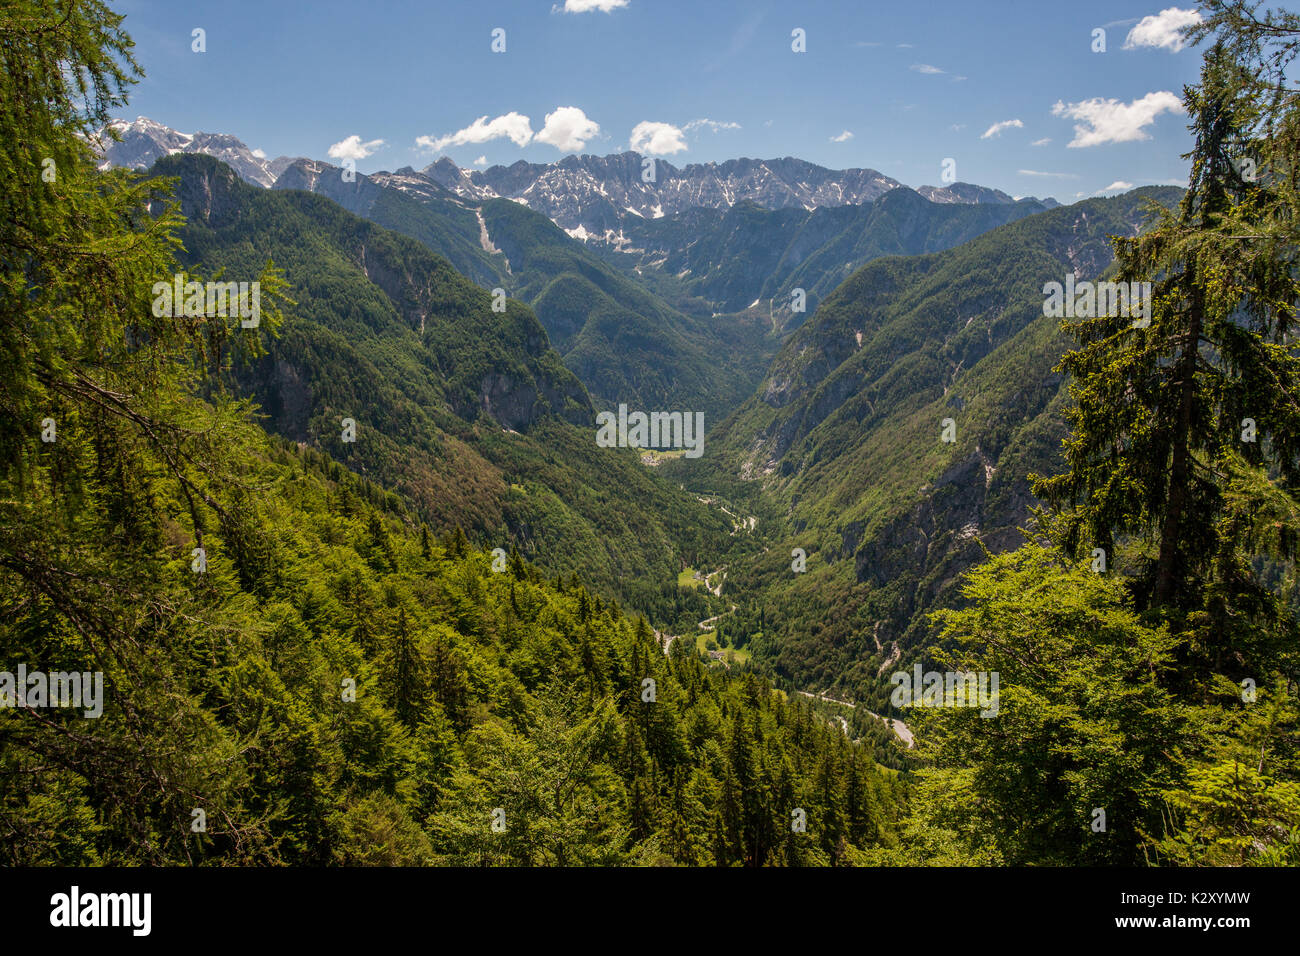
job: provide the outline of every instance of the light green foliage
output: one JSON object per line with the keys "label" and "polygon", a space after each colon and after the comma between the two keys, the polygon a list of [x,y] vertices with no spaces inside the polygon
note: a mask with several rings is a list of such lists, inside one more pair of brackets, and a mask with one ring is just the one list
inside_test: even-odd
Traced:
{"label": "light green foliage", "polygon": [[[975,850],[991,849],[1005,863],[1091,864],[1137,862],[1143,837],[1158,827],[1162,806],[1158,795],[1178,778],[1169,758],[1187,745],[1189,716],[1167,689],[1176,647],[1167,630],[1147,627],[1133,611],[1122,582],[1093,573],[1087,564],[1071,565],[1054,552],[1032,544],[990,560],[968,575],[963,591],[968,607],[940,613],[942,643],[955,649],[939,663],[954,670],[999,673],[999,705],[995,716],[983,717],[978,709],[916,709],[908,716],[924,745],[920,755],[934,764],[924,775],[935,778],[916,795],[924,824],[965,834]],[[1103,834],[1091,831],[1094,808],[1104,809],[1108,828]]]}

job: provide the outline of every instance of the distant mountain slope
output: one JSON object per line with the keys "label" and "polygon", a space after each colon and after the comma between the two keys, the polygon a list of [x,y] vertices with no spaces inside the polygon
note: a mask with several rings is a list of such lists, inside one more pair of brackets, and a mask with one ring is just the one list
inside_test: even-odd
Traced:
{"label": "distant mountain slope", "polygon": [[[932,202],[953,204],[968,203],[981,203],[1008,204],[1018,201],[1011,196],[998,190],[967,183],[956,182],[944,187],[925,186],[917,187],[916,192]],[[1039,201],[1049,208],[1059,205],[1054,199]]]}
{"label": "distant mountain slope", "polygon": [[508,264],[502,256],[488,251],[482,241],[482,224],[475,204],[467,202],[418,174],[406,178],[400,174],[372,177],[359,174],[346,181],[339,167],[327,163],[302,159],[289,164],[273,184],[273,188],[303,190],[326,196],[350,212],[418,240],[431,250],[448,259],[462,274],[487,289],[502,286],[513,292]]}
{"label": "distant mountain slope", "polygon": [[[1082,277],[1095,277],[1113,262],[1108,236],[1135,234],[1147,199],[1172,204],[1180,193],[1174,188],[1149,188],[1048,211],[993,230],[957,248],[926,256],[880,258],[853,273],[786,342],[758,393],[710,437],[712,455],[691,466],[693,482],[743,495],[779,529],[766,553],[728,573],[732,601],[755,601],[732,625],[733,633],[763,621],[761,647],[780,672],[808,686],[839,686],[868,697],[885,662],[913,649],[927,633],[926,612],[955,599],[956,576],[982,558],[981,544],[997,551],[1017,544],[1032,502],[1027,475],[1054,471],[1063,431],[1061,377],[1051,370],[1066,347],[1056,319],[1043,316],[1043,285],[1073,269]],[[792,574],[790,554],[798,546],[809,554],[807,573]],[[805,618],[805,608],[830,606],[836,611],[824,620]],[[939,441],[947,417],[956,425],[956,443]]]}
{"label": "distant mountain slope", "polygon": [[862,264],[884,255],[911,255],[948,249],[995,227],[1051,207],[1037,200],[999,203],[940,203],[925,198],[902,186],[867,204],[821,208],[769,210],[745,201],[724,210],[695,210],[687,217],[630,223],[612,261],[629,260],[641,271],[655,270],[676,277],[689,293],[711,301],[718,310],[739,311],[761,301],[764,309],[782,317],[781,324],[797,324],[803,317],[790,315],[791,291],[797,287],[805,290],[807,312]]}
{"label": "distant mountain slope", "polygon": [[488,235],[510,263],[516,294],[533,305],[569,366],[597,396],[612,402],[635,400],[655,408],[686,408],[705,411],[713,420],[729,413],[752,392],[766,364],[761,339],[766,327],[760,323],[689,315],[674,308],[614,268],[542,216],[514,202],[499,199],[486,202],[481,209]]}
{"label": "distant mountain slope", "polygon": [[709,420],[721,419],[754,390],[774,347],[762,341],[767,324],[750,320],[714,320],[678,310],[566,234],[544,216],[517,203],[499,199],[477,203],[457,197],[427,177],[408,169],[345,181],[340,168],[312,161],[297,161],[286,169],[274,189],[304,189],[330,197],[351,211],[414,238],[447,257],[464,273],[489,288],[499,286],[532,306],[567,365],[602,403],[661,409],[687,409],[705,412]]}
{"label": "distant mountain slope", "polygon": [[[684,215],[695,209],[724,210],[745,202],[771,210],[797,209],[807,211],[870,203],[903,185],[873,169],[833,170],[793,157],[765,160],[745,158],[677,167],[667,161],[627,152],[603,157],[590,155],[570,156],[550,164],[520,162],[481,170],[463,170],[445,157],[425,168],[424,174],[449,190],[470,199],[509,198],[542,213],[576,237],[618,244],[637,226],[639,220],[654,221]],[[937,203],[1013,203],[1013,198],[999,191],[962,182],[943,187],[921,187],[920,193]],[[653,172],[653,180],[647,181],[646,170]]]}
{"label": "distant mountain slope", "polygon": [[[728,527],[718,515],[640,465],[633,451],[596,447],[593,407],[581,383],[564,367],[530,309],[512,300],[504,314],[491,311],[491,297],[420,243],[354,216],[325,197],[304,192],[256,189],[240,182],[228,167],[208,157],[174,155],[156,163],[155,174],[180,177],[178,195],[188,222],[183,232],[185,262],[233,277],[255,276],[270,256],[285,272],[298,305],[267,356],[238,374],[237,385],[260,402],[271,430],[325,450],[338,461],[402,494],[435,529],[460,525],[488,546],[517,547],[529,558],[550,571],[582,571],[599,587],[664,621],[676,614],[676,574]],[[343,442],[341,419],[357,422],[357,441]]]}

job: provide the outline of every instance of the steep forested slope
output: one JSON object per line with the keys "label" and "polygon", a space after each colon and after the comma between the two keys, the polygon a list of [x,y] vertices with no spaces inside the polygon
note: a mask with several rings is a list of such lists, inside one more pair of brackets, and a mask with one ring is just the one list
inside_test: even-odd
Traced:
{"label": "steep forested slope", "polygon": [[[195,532],[179,486],[165,478],[146,480],[150,503],[105,488],[76,522],[24,553],[28,561],[88,550],[72,580],[33,582],[8,562],[0,577],[6,653],[51,670],[102,668],[107,690],[100,719],[84,722],[77,712],[4,711],[0,718],[0,816],[9,835],[0,856],[9,865],[168,864],[183,863],[429,865],[811,864],[854,861],[864,849],[894,845],[899,786],[837,730],[756,677],[731,678],[680,649],[667,657],[647,627],[591,594],[576,578],[548,582],[516,558],[504,573],[455,534],[424,541],[391,497],[317,453],[236,426],[225,435],[241,483],[256,495],[212,483],[203,574],[190,567]],[[168,613],[133,633],[127,622],[149,606]],[[793,833],[787,822],[794,807],[806,812],[807,833]],[[43,462],[32,472],[33,488],[46,488],[52,470]],[[132,517],[128,535],[111,518],[125,507]],[[68,440],[80,448],[79,421],[66,421]],[[112,579],[89,576],[111,566]]]}
{"label": "steep forested slope", "polygon": [[[723,489],[761,514],[772,539],[770,550],[730,570],[731,597],[749,604],[732,624],[732,634],[761,633],[760,654],[798,682],[850,688],[884,706],[875,688],[878,671],[928,632],[925,613],[956,598],[957,575],[981,560],[985,549],[1000,550],[1016,546],[1033,502],[1028,475],[1054,471],[1064,435],[1062,379],[1053,369],[1068,346],[1055,319],[1043,316],[1043,285],[1073,269],[1082,277],[1097,276],[1113,261],[1109,235],[1135,235],[1149,200],[1174,201],[1178,190],[1153,188],[1056,209],[1001,227],[955,249],[926,256],[878,259],[853,274],[787,341],[756,396],[710,436],[711,456],[699,463],[678,465],[701,487]],[[807,573],[793,573],[791,553],[796,546],[808,553]],[[945,419],[952,419],[955,442],[941,441]]]}
{"label": "steep forested slope", "polygon": [[566,362],[596,396],[611,402],[640,401],[650,408],[703,410],[710,421],[720,419],[751,393],[763,369],[765,323],[734,316],[707,316],[682,312],[611,266],[545,218],[516,203],[500,199],[487,201],[481,209],[490,235],[509,261],[519,296],[532,304]]}
{"label": "steep forested slope", "polygon": [[518,203],[499,199],[475,202],[457,197],[423,175],[409,170],[344,181],[341,169],[322,163],[297,161],[275,183],[275,190],[308,190],[330,197],[351,211],[385,227],[415,238],[487,289],[499,287],[532,306],[564,362],[603,404],[626,402],[634,407],[704,411],[711,422],[732,410],[754,388],[771,350],[762,346],[765,323],[678,309],[607,263],[544,216]]}
{"label": "steep forested slope", "polygon": [[413,173],[408,177],[402,171],[382,179],[355,173],[345,180],[342,169],[327,163],[303,159],[290,163],[276,180],[271,188],[310,191],[327,197],[354,214],[418,240],[450,262],[460,273],[487,288],[505,285],[510,274],[504,258],[483,248],[480,225],[475,205],[458,197],[431,180]]}
{"label": "steep forested slope", "polygon": [[[185,264],[232,276],[253,274],[270,258],[283,269],[297,303],[267,354],[234,371],[237,386],[258,402],[275,432],[322,449],[406,498],[436,530],[461,526],[485,546],[518,547],[526,556],[552,571],[582,571],[602,590],[645,609],[666,625],[700,610],[697,596],[677,591],[675,578],[683,566],[695,563],[726,526],[716,514],[641,466],[632,451],[596,447],[593,408],[580,382],[562,364],[530,310],[511,300],[504,312],[493,312],[490,294],[471,283],[421,244],[352,215],[324,197],[303,192],[258,190],[239,181],[228,168],[207,156],[174,156],[157,163],[156,172],[179,177]],[[344,441],[344,418],[356,422],[356,441]]]}

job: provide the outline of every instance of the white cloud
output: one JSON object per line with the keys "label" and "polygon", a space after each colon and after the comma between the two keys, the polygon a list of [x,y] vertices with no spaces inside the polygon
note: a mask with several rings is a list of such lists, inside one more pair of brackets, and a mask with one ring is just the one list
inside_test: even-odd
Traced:
{"label": "white cloud", "polygon": [[1004,130],[1015,128],[1023,128],[1024,124],[1020,119],[1012,119],[995,123],[986,130],[980,137],[982,139],[989,139],[999,136]]}
{"label": "white cloud", "polygon": [[840,134],[830,137],[830,142],[842,143],[852,139],[854,135],[851,131],[845,130],[840,133]]}
{"label": "white cloud", "polygon": [[895,48],[904,49],[910,49],[914,48],[914,45],[910,43],[898,43]]}
{"label": "white cloud", "polygon": [[529,117],[513,112],[489,120],[486,116],[479,117],[470,126],[442,137],[422,136],[416,138],[416,146],[435,152],[440,152],[451,146],[478,144],[506,137],[520,147],[526,146],[534,138]]}
{"label": "white cloud", "polygon": [[552,11],[576,14],[594,11],[609,13],[616,9],[628,7],[630,0],[565,0],[563,7],[553,6]]}
{"label": "white cloud", "polygon": [[1118,180],[1098,191],[1097,194],[1116,191],[1126,191],[1135,187],[1133,183],[1121,180]]}
{"label": "white cloud", "polygon": [[487,160],[485,155],[481,155],[473,161],[473,165],[478,166],[487,166]]}
{"label": "white cloud", "polygon": [[1077,103],[1066,104],[1060,101],[1053,106],[1052,113],[1056,116],[1080,120],[1082,124],[1075,124],[1075,138],[1067,145],[1072,148],[1087,147],[1104,144],[1146,140],[1150,138],[1143,128],[1152,124],[1162,112],[1182,113],[1183,109],[1180,99],[1170,91],[1150,92],[1143,97],[1126,104],[1118,100],[1097,97]]}
{"label": "white cloud", "polygon": [[328,148],[327,154],[330,158],[344,160],[358,160],[366,158],[374,153],[378,148],[384,144],[384,140],[379,139],[362,143],[360,135],[353,134]]}
{"label": "white cloud", "polygon": [[1019,169],[1017,174],[1028,176],[1043,178],[1060,178],[1065,179],[1078,178],[1077,174],[1064,173],[1040,171],[1028,169]]}
{"label": "white cloud", "polygon": [[909,69],[927,75],[943,75],[947,72],[930,64],[917,63],[910,66]]}
{"label": "white cloud", "polygon": [[688,148],[680,128],[667,123],[646,121],[642,121],[633,128],[630,140],[630,146],[633,151],[654,155],[668,155],[684,151]]}
{"label": "white cloud", "polygon": [[266,159],[266,154],[261,148],[258,148],[251,150],[253,156],[259,159]]}
{"label": "white cloud", "polygon": [[487,116],[480,117],[467,127],[448,135],[437,137],[428,135],[417,137],[416,146],[432,152],[442,152],[449,147],[484,143],[499,139],[508,139],[521,148],[534,141],[551,145],[562,151],[574,151],[582,149],[590,139],[598,135],[600,130],[599,124],[589,118],[579,107],[566,106],[557,108],[546,116],[541,130],[534,135],[529,117],[513,111],[489,120]]}
{"label": "white cloud", "polygon": [[684,131],[689,132],[699,129],[707,129],[711,132],[717,132],[721,130],[725,130],[738,129],[742,128],[740,124],[728,121],[717,121],[705,118],[689,121],[683,128]]}
{"label": "white cloud", "polygon": [[1032,147],[1044,147],[1052,142],[1051,138],[1043,138],[1034,141],[1029,144]]}
{"label": "white cloud", "polygon": [[1183,10],[1176,7],[1170,7],[1155,15],[1147,16],[1140,20],[1127,36],[1123,48],[1130,49],[1141,47],[1168,48],[1173,52],[1179,52],[1186,44],[1182,32],[1184,28],[1200,23],[1203,19],[1196,9]]}
{"label": "white cloud", "polygon": [[546,115],[543,127],[535,136],[535,141],[551,145],[562,151],[568,152],[582,150],[588,140],[598,135],[600,131],[599,125],[587,117],[581,108],[569,106],[556,108],[553,112]]}
{"label": "white cloud", "polygon": [[958,132],[966,128],[966,124],[953,124],[949,127],[951,131]]}

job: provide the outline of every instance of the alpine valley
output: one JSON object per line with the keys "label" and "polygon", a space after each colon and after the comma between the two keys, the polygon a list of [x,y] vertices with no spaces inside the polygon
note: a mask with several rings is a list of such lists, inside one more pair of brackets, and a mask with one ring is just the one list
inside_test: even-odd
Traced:
{"label": "alpine valley", "polygon": [[[671,635],[684,631],[797,687],[867,701],[881,711],[881,664],[911,657],[925,644],[925,615],[953,597],[957,580],[980,556],[978,543],[1013,548],[1032,504],[1026,474],[1059,466],[1061,378],[1051,371],[1065,344],[1041,308],[1041,277],[1100,274],[1111,263],[1109,236],[1135,234],[1149,199],[1176,203],[1177,190],[1143,191],[1068,207],[963,184],[914,191],[871,170],[832,171],[791,159],[660,168],[655,184],[641,182],[641,156],[571,157],[554,164],[465,171],[444,158],[424,169],[362,175],[311,158],[262,160],[232,135],[183,134],[141,117],[112,125],[101,166],[127,165],[179,180],[185,265],[243,275],[268,257],[282,268],[299,304],[265,357],[234,374],[234,386],[258,403],[272,431],[319,450],[383,486],[437,531],[461,527],[483,546],[513,548],[551,573],[579,573]],[[591,437],[600,413],[622,405],[702,414],[710,453],[608,457]],[[941,409],[979,412],[943,456],[919,437]],[[370,440],[344,445],[336,422],[360,407]],[[479,321],[494,287],[516,299],[499,320]],[[808,574],[790,575],[788,554],[802,544],[811,560]],[[795,288],[807,294],[806,313],[791,306]],[[935,494],[962,505],[935,509]]]}
{"label": "alpine valley", "polygon": [[[951,72],[985,34],[934,52],[953,18],[912,16],[906,41],[873,36],[853,4],[817,4],[817,17],[845,19],[844,36],[772,26],[760,10],[684,69],[653,72],[655,107],[725,95],[746,142],[903,170],[908,133],[961,146],[989,183],[1070,183],[1069,204],[960,181],[911,187],[872,168],[833,169],[795,157],[726,159],[731,112],[613,115],[624,88],[590,89],[627,37],[671,25],[683,50],[719,11],[607,0],[517,6],[508,31],[479,29],[475,4],[337,18],[326,4],[293,31],[193,28],[187,54],[160,10],[117,14],[105,0],[10,0],[0,13],[0,825],[6,866],[1007,866],[1300,866],[1300,231],[1300,97],[1287,82],[1300,55],[1300,15],[1231,0],[1106,23],[1096,51],[1018,76],[986,118],[971,103],[1020,60],[979,53],[965,75]],[[166,75],[132,106],[190,130],[195,116],[245,116],[250,129],[190,133],[126,111],[143,72],[136,41]],[[848,62],[866,78],[843,116],[888,116],[891,128],[869,141],[828,116]],[[1022,22],[1025,59],[1087,45],[1046,14]],[[382,26],[384,50],[430,32],[446,40],[426,62],[379,58],[361,38]],[[501,77],[525,75],[539,90],[511,112],[479,104]],[[248,147],[271,126],[285,151],[343,136],[320,156],[277,156]],[[346,77],[290,77],[300,41]],[[353,133],[332,81],[356,90],[371,139]],[[454,38],[471,20],[492,76]],[[1093,172],[1122,156],[1133,172]]]}

